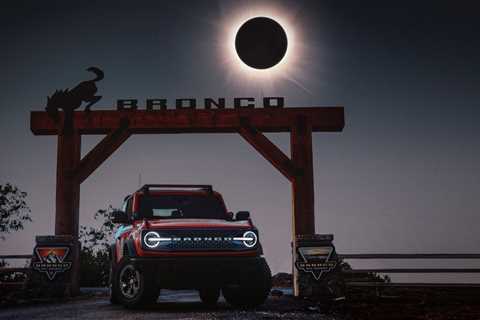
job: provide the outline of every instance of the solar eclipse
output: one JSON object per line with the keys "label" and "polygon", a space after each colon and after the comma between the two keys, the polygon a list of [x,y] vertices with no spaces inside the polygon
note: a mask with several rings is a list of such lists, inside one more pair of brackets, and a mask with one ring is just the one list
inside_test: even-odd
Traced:
{"label": "solar eclipse", "polygon": [[279,23],[272,19],[267,17],[255,17],[242,24],[237,33],[235,39],[235,46],[236,52],[243,63],[255,69],[268,69],[278,64],[284,57],[287,51],[288,41],[287,36],[285,31]]}
{"label": "solar eclipse", "polygon": [[229,85],[233,83],[242,90],[257,90],[259,96],[269,95],[276,96],[274,88],[283,83],[301,83],[305,74],[304,64],[306,60],[304,55],[305,47],[303,42],[301,22],[296,17],[294,8],[286,9],[276,3],[264,3],[246,7],[243,2],[235,2],[235,4],[227,6],[228,10],[225,11],[219,26],[219,37],[217,42],[222,65],[225,69],[225,83]]}

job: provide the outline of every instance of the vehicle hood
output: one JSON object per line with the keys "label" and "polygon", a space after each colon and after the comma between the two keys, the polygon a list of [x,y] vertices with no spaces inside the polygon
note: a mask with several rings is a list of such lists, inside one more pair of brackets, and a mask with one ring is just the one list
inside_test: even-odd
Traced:
{"label": "vehicle hood", "polygon": [[250,221],[230,221],[215,219],[160,219],[158,220],[152,220],[148,221],[148,225],[144,226],[150,229],[162,229],[183,228],[187,229],[192,228],[205,228],[212,229],[210,228],[226,229],[248,229],[252,228]]}

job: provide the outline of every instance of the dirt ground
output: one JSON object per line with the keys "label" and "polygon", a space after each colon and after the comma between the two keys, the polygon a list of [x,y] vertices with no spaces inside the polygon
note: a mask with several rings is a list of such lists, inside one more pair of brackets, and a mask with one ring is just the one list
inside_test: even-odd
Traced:
{"label": "dirt ground", "polygon": [[290,295],[271,296],[263,306],[253,310],[236,310],[231,307],[222,299],[216,308],[207,308],[202,305],[196,291],[163,291],[156,305],[140,310],[129,310],[117,305],[111,305],[104,292],[90,292],[83,296],[68,301],[31,304],[3,307],[0,311],[0,319],[114,319],[118,320],[129,319],[316,319],[320,320],[383,319],[480,319],[480,295],[477,291],[461,292],[435,292],[411,290],[407,293],[402,291],[392,292],[354,292],[348,295],[347,300],[326,305],[319,305],[313,302],[294,298]]}

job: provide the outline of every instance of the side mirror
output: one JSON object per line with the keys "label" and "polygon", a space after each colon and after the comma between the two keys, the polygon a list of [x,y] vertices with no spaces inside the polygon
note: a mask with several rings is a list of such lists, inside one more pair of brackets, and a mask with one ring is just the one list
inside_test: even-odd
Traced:
{"label": "side mirror", "polygon": [[227,212],[226,217],[227,217],[226,220],[228,221],[232,221],[234,216],[233,212]]}
{"label": "side mirror", "polygon": [[111,220],[113,223],[117,223],[122,224],[129,223],[130,221],[127,215],[124,211],[118,210],[114,210],[111,214]]}
{"label": "side mirror", "polygon": [[237,221],[241,221],[248,220],[250,217],[250,213],[247,211],[240,211],[236,213],[236,219]]}

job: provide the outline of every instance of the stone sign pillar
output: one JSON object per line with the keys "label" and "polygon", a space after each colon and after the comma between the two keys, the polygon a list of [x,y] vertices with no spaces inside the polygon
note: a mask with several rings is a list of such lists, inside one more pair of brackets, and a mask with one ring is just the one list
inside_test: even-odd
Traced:
{"label": "stone sign pillar", "polygon": [[319,298],[329,296],[335,296],[338,284],[331,282],[337,280],[332,277],[339,266],[338,259],[333,242],[333,235],[329,234],[313,234],[311,235],[298,235],[293,246],[293,255],[295,259],[294,266],[298,279],[298,287],[299,296],[304,297],[315,297]]}
{"label": "stone sign pillar", "polygon": [[74,243],[79,243],[74,241],[72,236],[36,236],[36,245],[33,251],[33,256],[31,262],[32,271],[33,269],[30,285],[33,290],[39,290],[39,294],[43,296],[63,297],[71,295],[72,287],[71,279],[72,265],[75,260],[74,256],[79,250],[75,247]]}

